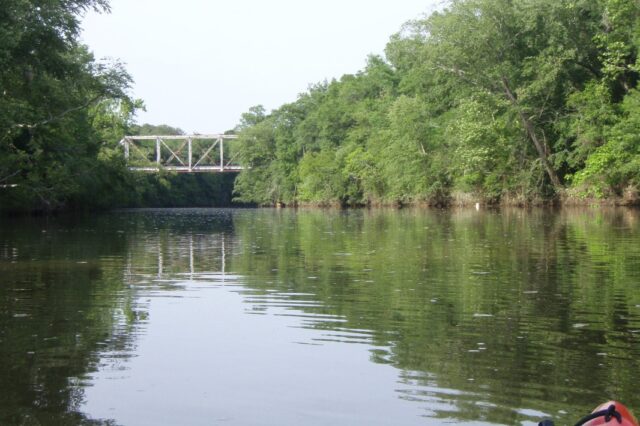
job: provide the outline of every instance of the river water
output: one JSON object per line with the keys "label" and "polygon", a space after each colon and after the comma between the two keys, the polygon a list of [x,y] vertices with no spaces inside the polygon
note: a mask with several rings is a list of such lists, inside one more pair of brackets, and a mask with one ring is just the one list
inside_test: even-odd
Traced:
{"label": "river water", "polygon": [[213,425],[339,425],[534,424],[548,416],[559,424],[570,424],[602,402],[615,397],[640,412],[640,212],[614,209],[477,211],[397,210],[195,210],[128,210],[83,218],[56,217],[0,220],[0,425]]}

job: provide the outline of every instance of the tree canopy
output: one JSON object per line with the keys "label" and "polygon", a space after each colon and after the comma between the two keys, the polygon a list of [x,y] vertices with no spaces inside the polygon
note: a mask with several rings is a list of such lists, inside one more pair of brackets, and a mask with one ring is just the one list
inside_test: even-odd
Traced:
{"label": "tree canopy", "polygon": [[244,142],[243,160],[250,168],[239,176],[236,187],[237,199],[265,204],[337,204],[418,203],[445,204],[464,199],[525,203],[563,198],[615,198],[637,203],[640,180],[640,144],[638,140],[638,57],[640,4],[634,0],[451,0],[444,9],[422,19],[409,22],[388,42],[384,57],[372,56],[363,71],[313,86],[298,99],[267,114],[260,106],[247,113],[238,129]]}
{"label": "tree canopy", "polygon": [[0,205],[2,209],[52,209],[73,204],[74,200],[90,200],[97,193],[112,193],[122,184],[124,177],[114,162],[110,138],[132,122],[134,108],[142,106],[127,95],[131,80],[121,63],[96,61],[87,48],[78,42],[81,15],[88,10],[109,11],[106,0],[71,0],[67,1],[25,0],[6,0],[0,8],[0,124]]}
{"label": "tree canopy", "polygon": [[[236,179],[195,178],[186,183],[167,175],[152,177],[129,173],[117,143],[124,134],[181,133],[176,127],[135,124],[135,111],[144,105],[128,95],[132,80],[121,63],[98,61],[78,39],[82,14],[89,10],[109,11],[108,0],[5,0],[0,12],[0,210],[21,210],[152,205],[189,205],[190,197],[183,194],[209,194],[204,198],[229,200],[230,195],[214,195],[234,184],[235,200],[266,205],[289,204],[359,205],[421,203],[442,205],[465,201],[524,203],[566,199],[597,198],[637,204],[640,199],[640,109],[638,49],[640,45],[640,5],[637,0],[449,0],[442,10],[408,23],[389,40],[383,56],[370,56],[363,70],[311,86],[294,101],[269,112],[259,105],[242,115],[238,126],[240,157],[246,168]],[[172,184],[185,189],[179,200],[165,200]],[[207,201],[199,196],[198,205]]]}

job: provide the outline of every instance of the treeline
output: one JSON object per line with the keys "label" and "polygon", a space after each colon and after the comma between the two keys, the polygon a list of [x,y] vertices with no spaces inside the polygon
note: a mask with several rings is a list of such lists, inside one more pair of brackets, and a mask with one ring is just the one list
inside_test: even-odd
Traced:
{"label": "treeline", "polygon": [[80,29],[79,16],[91,9],[102,11],[109,10],[106,0],[33,1],[4,0],[0,10],[0,210],[49,210],[78,205],[108,206],[131,193],[125,168],[116,151],[116,144],[106,143],[131,123],[134,109],[141,105],[127,95],[131,80],[121,64],[98,62],[78,40]]}
{"label": "treeline", "polygon": [[244,164],[251,167],[236,179],[236,199],[268,205],[300,203],[354,205],[419,203],[442,204],[470,201],[525,203],[555,200],[606,199],[629,204],[638,202],[640,183],[640,94],[637,89],[640,4],[635,0],[452,0],[443,10],[405,25],[387,44],[384,57],[371,56],[362,72],[313,86],[295,101],[267,114],[263,107],[255,107],[245,114],[240,125]]}
{"label": "treeline", "polygon": [[227,205],[231,202],[233,179],[228,176],[203,176],[147,175],[128,172],[118,141],[126,134],[181,133],[180,129],[165,126],[135,125],[135,111],[144,107],[142,101],[129,97],[131,78],[121,63],[98,61],[79,40],[81,16],[89,10],[109,11],[108,0],[78,0],[56,1],[28,0],[4,0],[0,6],[0,212],[67,210],[146,206]]}
{"label": "treeline", "polygon": [[[336,81],[316,84],[294,102],[268,113],[261,107],[250,108],[239,125],[242,164],[249,167],[234,181],[236,201],[268,205],[325,204],[358,205],[421,203],[446,204],[468,201],[523,203],[554,200],[604,199],[631,204],[640,201],[640,96],[637,89],[640,4],[635,0],[451,0],[444,10],[406,24],[388,43],[384,57],[371,56],[364,70]],[[167,126],[136,126],[134,116],[143,103],[129,96],[131,78],[120,63],[97,61],[79,39],[81,15],[89,10],[108,11],[108,0],[71,0],[67,1],[5,0],[0,11],[0,211],[104,208],[135,206],[229,205],[234,176],[147,176],[128,172],[117,143],[124,134],[181,131]]]}

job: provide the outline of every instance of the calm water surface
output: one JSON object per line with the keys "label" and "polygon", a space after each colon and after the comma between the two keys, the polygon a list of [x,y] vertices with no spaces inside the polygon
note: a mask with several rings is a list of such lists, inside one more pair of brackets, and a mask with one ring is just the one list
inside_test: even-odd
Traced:
{"label": "calm water surface", "polygon": [[533,424],[550,415],[560,424],[570,424],[600,403],[613,397],[640,411],[640,216],[638,211],[594,209],[556,212],[513,210],[497,212],[457,211],[184,210],[126,211],[86,218],[0,219],[0,425],[212,425],[326,425]]}

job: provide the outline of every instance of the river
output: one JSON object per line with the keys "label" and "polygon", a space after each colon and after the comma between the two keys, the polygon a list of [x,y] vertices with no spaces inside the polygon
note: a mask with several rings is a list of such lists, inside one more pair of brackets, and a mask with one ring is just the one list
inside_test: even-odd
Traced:
{"label": "river", "polygon": [[534,424],[549,416],[559,424],[571,424],[602,402],[615,397],[640,413],[640,213],[636,209],[572,209],[568,210],[354,210],[232,209],[136,210],[81,217],[0,218],[0,425],[212,425],[341,425]]}

